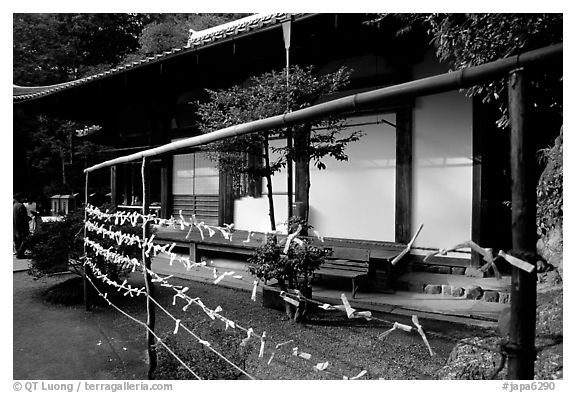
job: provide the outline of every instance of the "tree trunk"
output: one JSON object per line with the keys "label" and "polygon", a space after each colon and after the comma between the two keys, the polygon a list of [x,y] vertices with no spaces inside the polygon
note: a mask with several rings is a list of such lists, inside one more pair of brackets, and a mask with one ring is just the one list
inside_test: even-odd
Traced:
{"label": "tree trunk", "polygon": [[272,177],[270,169],[269,145],[268,142],[268,133],[266,132],[264,136],[264,149],[265,171],[265,176],[267,184],[267,190],[269,209],[269,213],[271,228],[272,231],[276,230],[275,221],[274,204],[272,190],[272,184],[271,179]]}
{"label": "tree trunk", "polygon": [[[309,150],[311,127],[309,124],[305,124],[302,128],[301,126],[294,135],[295,165],[296,171],[296,188],[295,192],[296,196],[295,200],[298,204],[299,208],[295,215],[298,215],[308,223],[309,217],[309,192],[311,184],[310,181],[310,163]],[[304,237],[308,235],[306,228],[305,227],[301,233]]]}

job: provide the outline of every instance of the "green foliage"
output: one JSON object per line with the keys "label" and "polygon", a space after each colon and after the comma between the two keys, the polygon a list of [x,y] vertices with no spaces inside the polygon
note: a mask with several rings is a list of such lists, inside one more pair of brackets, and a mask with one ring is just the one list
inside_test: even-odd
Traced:
{"label": "green foliage", "polygon": [[69,259],[78,260],[83,254],[83,211],[79,210],[68,215],[62,221],[42,223],[39,230],[32,235],[29,240],[31,256],[31,273],[36,276],[40,276],[64,270],[68,270]]}
{"label": "green foliage", "polygon": [[537,224],[539,236],[545,235],[554,228],[562,227],[563,221],[563,137],[562,132],[557,139],[555,145],[540,151],[540,158],[546,163],[546,167],[540,178],[537,188]]}
{"label": "green foliage", "polygon": [[[249,79],[246,87],[235,86],[228,89],[216,91],[208,90],[209,101],[198,105],[198,113],[201,118],[199,126],[204,133],[255,120],[262,119],[311,106],[323,98],[343,89],[349,82],[350,72],[343,67],[334,73],[323,75],[316,75],[312,66],[306,68],[295,66],[290,68],[288,84],[285,71],[272,71]],[[359,139],[362,132],[355,132],[349,135],[339,134],[345,124],[342,116],[318,120],[292,128],[295,140],[303,136],[310,142],[302,144],[295,143],[292,151],[285,147],[271,149],[276,155],[276,159],[270,163],[269,168],[254,168],[247,159],[246,151],[261,158],[264,140],[270,134],[285,138],[287,129],[281,128],[265,133],[255,133],[236,137],[213,143],[208,147],[210,156],[218,163],[220,168],[233,174],[250,173],[256,176],[264,176],[268,173],[273,174],[285,166],[287,156],[312,160],[318,169],[326,169],[322,158],[330,156],[338,160],[346,160],[345,148],[349,143]]]}
{"label": "green foliage", "polygon": [[[381,21],[388,17],[400,18],[408,25],[399,30],[398,34],[406,34],[415,25],[421,25],[428,30],[428,34],[432,36],[437,56],[450,64],[453,71],[486,63],[563,41],[563,14],[517,14],[491,13],[483,14],[467,13],[451,14],[439,13],[437,14],[381,14],[377,20]],[[534,90],[533,94],[535,109],[544,108],[562,112],[562,72],[540,67],[531,77],[531,83]],[[499,104],[502,116],[497,125],[504,128],[508,125],[507,108],[507,88],[504,78],[486,84],[474,86],[468,90],[468,95],[481,97],[484,102],[494,102]]]}
{"label": "green foliage", "polygon": [[190,30],[199,31],[225,23],[242,17],[246,14],[235,14],[149,14],[148,16],[151,21],[143,29],[139,39],[140,47],[136,56],[140,55],[155,55],[171,49],[183,47],[187,44],[190,33]]}
{"label": "green foliage", "polygon": [[[166,333],[159,338],[179,356],[200,378],[208,380],[234,380],[239,379],[244,375],[190,336],[188,340],[175,336],[171,333]],[[210,342],[222,354],[242,369],[246,369],[246,360],[253,348],[252,340],[245,346],[240,345],[243,338],[233,331],[226,331],[203,321],[194,325],[192,321],[185,321],[181,322],[201,338]],[[186,380],[196,378],[170,354],[162,344],[158,343],[156,347],[158,358],[158,364],[155,374],[155,379]]]}
{"label": "green foliage", "polygon": [[83,14],[61,13],[57,14],[44,13],[40,14],[13,14],[13,32],[14,36],[13,55],[14,62],[13,71],[14,84],[25,85],[47,85],[64,82],[87,74],[100,65],[105,65],[107,69],[119,63],[126,53],[136,50],[138,45],[138,37],[142,28],[143,16],[136,14]]}
{"label": "green foliage", "polygon": [[[275,234],[268,237],[263,245],[258,248],[255,252],[248,260],[250,264],[249,269],[250,273],[260,279],[268,281],[274,279],[278,282],[282,290],[297,289],[307,293],[312,275],[324,262],[326,257],[330,255],[330,251],[314,246],[311,242],[309,238],[301,237],[297,237],[291,242],[286,255],[284,251],[286,240],[279,241]],[[289,227],[292,228],[289,232],[294,233],[293,227],[300,225],[299,229],[303,229],[301,219],[295,219],[290,222]],[[307,229],[312,227],[304,223]]]}
{"label": "green foliage", "polygon": [[[69,194],[83,189],[85,180],[82,171],[86,161],[96,159],[99,150],[103,149],[102,145],[96,144],[75,136],[75,130],[84,127],[76,122],[55,119],[44,116],[27,117],[18,112],[15,117],[15,138],[18,149],[14,154],[15,182],[20,181],[28,187],[35,187],[34,192],[40,193],[44,187],[57,188],[63,190],[59,193]],[[46,198],[55,194],[46,193]],[[21,162],[20,153],[24,156]],[[15,184],[15,189],[20,187]]]}
{"label": "green foliage", "polygon": [[[78,209],[64,217],[62,221],[42,223],[39,231],[30,237],[31,265],[32,274],[38,276],[72,268],[78,275],[82,272],[77,270],[78,264],[84,254],[84,209]],[[112,280],[117,280],[128,275],[132,266],[124,265],[119,265],[106,261],[103,256],[96,256],[91,247],[86,247],[87,256],[91,258],[98,268]],[[115,251],[130,257],[140,259],[142,251],[136,244],[132,245],[123,244],[119,246],[115,240],[94,235],[88,232],[87,236],[98,242],[105,248],[113,247]],[[134,227],[128,223],[117,225],[106,223],[106,227],[115,231],[142,236],[142,227]],[[91,220],[99,225],[103,223],[95,219]],[[113,212],[114,208],[107,205],[108,210]]]}

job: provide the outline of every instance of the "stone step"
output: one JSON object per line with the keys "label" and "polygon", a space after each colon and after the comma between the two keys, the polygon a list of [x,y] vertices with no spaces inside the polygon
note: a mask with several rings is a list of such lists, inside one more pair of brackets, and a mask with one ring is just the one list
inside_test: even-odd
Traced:
{"label": "stone step", "polygon": [[400,290],[436,295],[441,294],[447,296],[472,300],[481,300],[489,302],[509,303],[510,299],[510,294],[511,276],[504,276],[499,280],[492,277],[486,278],[461,275],[435,273],[415,272],[410,272],[402,275],[395,280],[395,289]]}

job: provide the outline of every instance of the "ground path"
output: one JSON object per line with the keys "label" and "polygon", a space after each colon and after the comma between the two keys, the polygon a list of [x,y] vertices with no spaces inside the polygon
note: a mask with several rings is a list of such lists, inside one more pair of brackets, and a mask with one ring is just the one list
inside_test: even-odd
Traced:
{"label": "ground path", "polygon": [[139,334],[135,337],[127,333],[126,328],[118,325],[125,322],[118,314],[96,309],[90,312],[84,311],[84,306],[58,306],[44,302],[41,298],[41,293],[49,286],[72,277],[70,274],[36,280],[21,268],[28,262],[14,259],[15,271],[13,275],[13,376],[14,380],[34,379],[145,379],[147,367],[145,355],[146,351],[145,344],[142,339],[142,329],[135,325],[133,330]]}

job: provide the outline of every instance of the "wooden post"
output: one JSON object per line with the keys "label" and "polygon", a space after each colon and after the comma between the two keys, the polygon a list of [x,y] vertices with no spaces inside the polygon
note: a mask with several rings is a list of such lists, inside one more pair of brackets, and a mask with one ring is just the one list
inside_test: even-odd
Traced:
{"label": "wooden post", "polygon": [[[83,285],[83,291],[85,310],[90,312],[89,289],[89,283],[87,277],[87,273],[86,266],[88,265],[84,264]],[[85,177],[85,194],[84,201],[85,199],[84,214],[84,222],[87,223],[87,216],[86,207],[88,203],[88,189],[89,181],[88,183],[89,174],[90,173],[86,172]],[[83,247],[84,248],[83,253],[85,259],[87,257],[86,246],[85,243]],[[83,235],[85,240],[87,233],[87,229],[84,225]]]}
{"label": "wooden post", "polygon": [[110,184],[111,196],[110,200],[111,204],[115,206],[118,205],[118,191],[117,166],[115,165],[110,167]]}
{"label": "wooden post", "polygon": [[[154,297],[154,287],[147,269],[151,269],[151,264],[150,257],[145,254],[145,247],[142,247],[142,254],[143,272],[147,296],[146,302],[147,312],[147,325],[149,329],[146,334],[147,340],[149,362],[148,379],[154,379],[154,373],[157,363],[157,354],[155,348],[155,338],[151,331],[153,332],[155,327],[155,308],[154,303],[149,299]],[[142,179],[142,214],[145,215],[149,214],[149,169],[146,165],[146,158],[143,156],[141,173]],[[150,224],[147,223],[142,225],[142,239],[148,239],[150,231]]]}
{"label": "wooden post", "polygon": [[412,143],[413,136],[412,117],[412,108],[401,108],[396,113],[396,185],[395,189],[396,193],[395,204],[395,242],[405,244],[409,242],[412,236],[411,224],[412,214],[412,168],[413,164]]}
{"label": "wooden post", "polygon": [[167,219],[172,215],[172,174],[173,156],[168,156],[166,157],[162,157],[161,164],[161,206],[160,217]]}
{"label": "wooden post", "polygon": [[[291,127],[287,127],[286,137],[288,154],[286,159],[287,161],[287,187],[288,221],[293,215],[293,160],[291,155],[293,150],[293,132]],[[289,79],[290,73],[289,69],[290,65],[290,54],[291,32],[291,20],[282,23],[283,36],[286,54],[286,82],[287,90],[289,87]],[[290,110],[290,103],[287,101],[287,109]]]}
{"label": "wooden post", "polygon": [[[511,143],[510,152],[511,168],[512,226],[512,238],[513,252],[534,254],[536,245],[536,192],[534,170],[535,153],[533,143],[533,138],[527,128],[529,123],[527,116],[528,105],[526,94],[527,81],[523,69],[517,69],[510,72],[508,84],[509,103],[508,107],[511,129]],[[536,307],[536,272],[528,273],[513,266],[512,272],[511,295],[511,312],[508,351],[508,378],[517,380],[534,379],[534,363],[536,356],[534,345],[535,335]]]}

